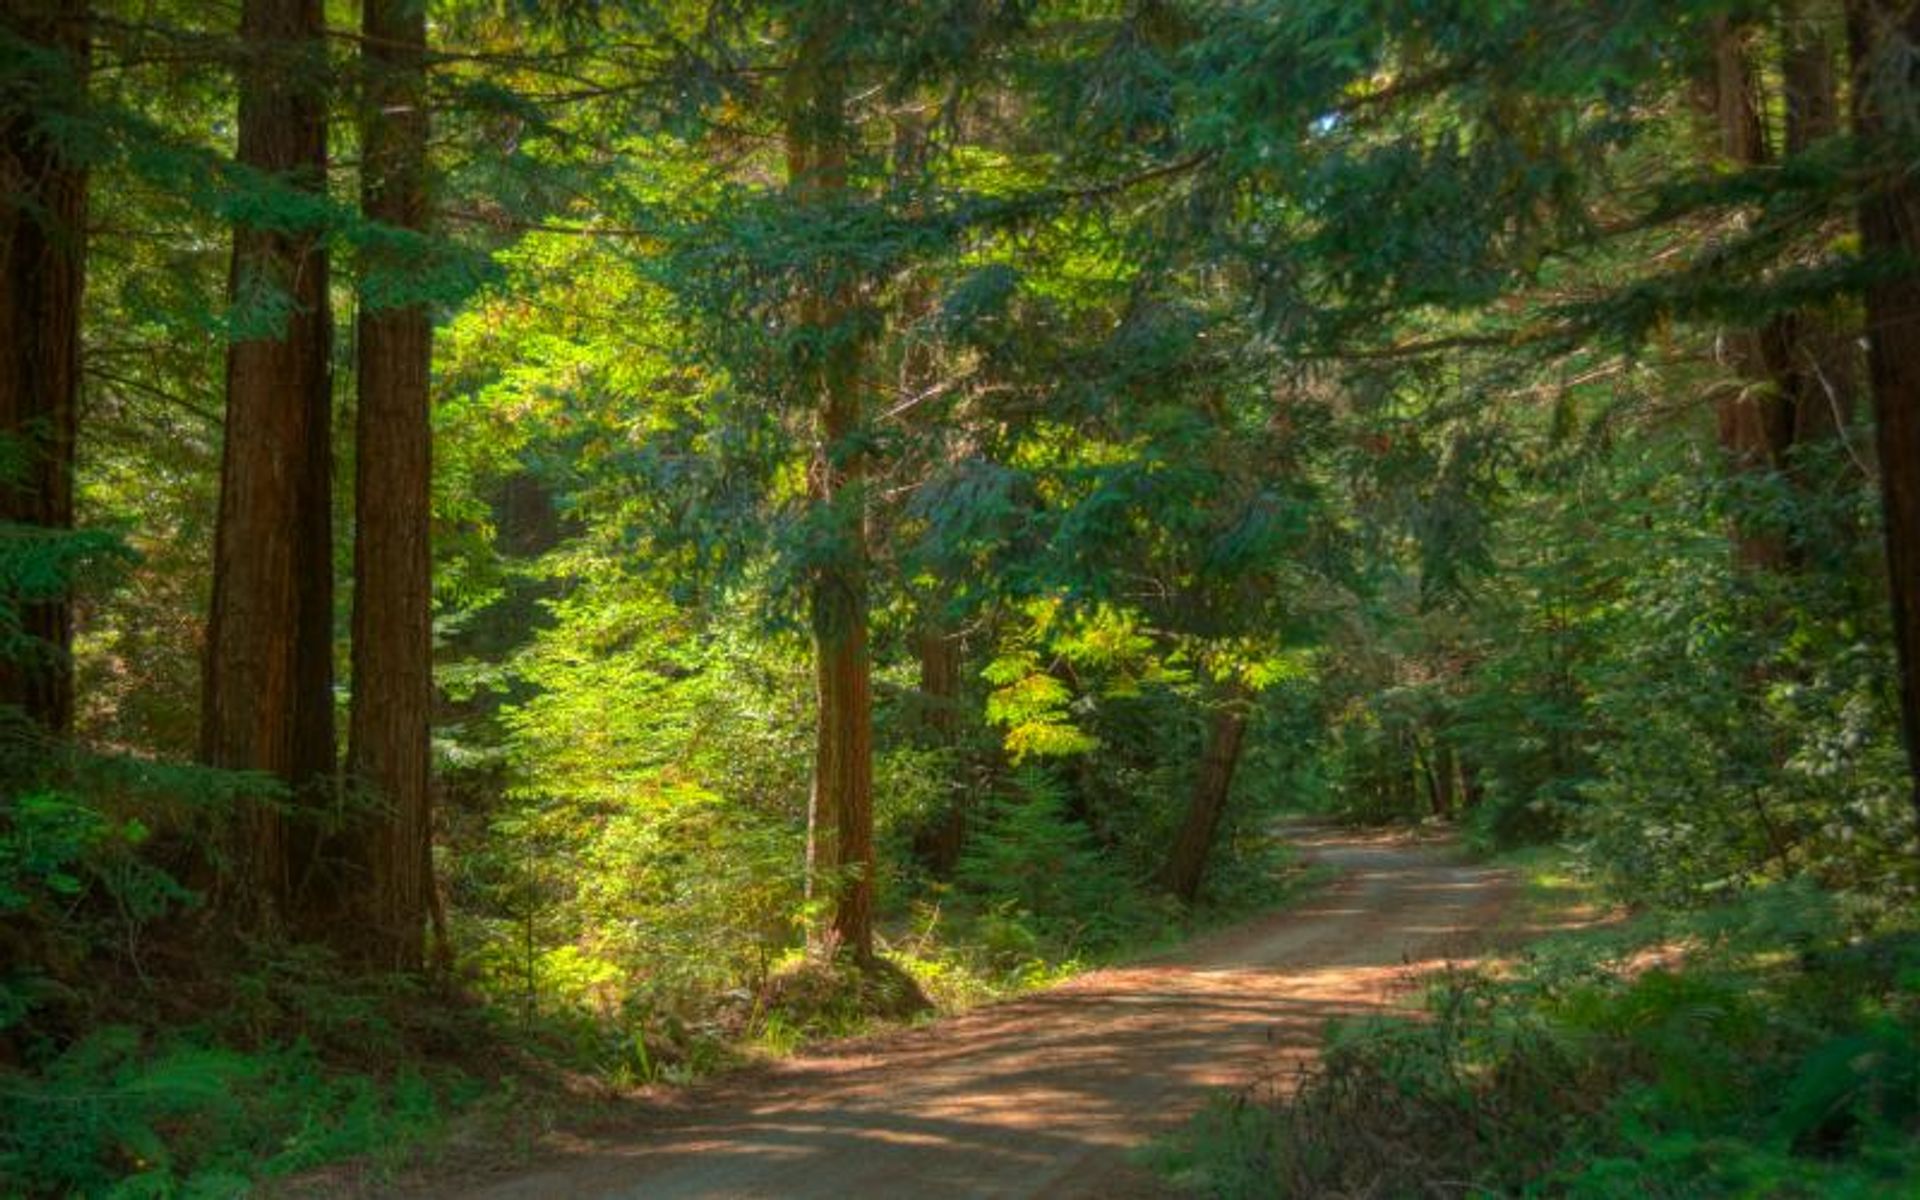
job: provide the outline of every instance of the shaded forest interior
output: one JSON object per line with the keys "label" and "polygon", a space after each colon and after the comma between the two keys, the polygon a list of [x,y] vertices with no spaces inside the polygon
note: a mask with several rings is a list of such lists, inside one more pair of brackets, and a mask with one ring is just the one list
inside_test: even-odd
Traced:
{"label": "shaded forest interior", "polygon": [[1434,1019],[1331,1051],[1300,1095],[1203,1115],[1167,1168],[1193,1187],[1238,1195],[1418,1194],[1437,1178],[1555,1195],[1903,1193],[1920,1182],[1920,5],[1910,0],[1075,0],[605,0],[0,0],[0,1193],[221,1195],[344,1160],[405,1172],[461,1121],[514,1121],[588,1077],[614,1094],[1013,994],[1282,902],[1301,880],[1279,818],[1433,825],[1623,912],[1626,932],[1542,956],[1517,977],[1459,974],[1434,985]]}

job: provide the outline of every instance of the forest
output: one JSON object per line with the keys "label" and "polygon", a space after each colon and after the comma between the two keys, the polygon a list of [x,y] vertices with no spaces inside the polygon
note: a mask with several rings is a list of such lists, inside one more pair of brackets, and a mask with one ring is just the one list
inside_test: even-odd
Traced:
{"label": "forest", "polygon": [[[1920,7],[1909,0],[0,0],[0,1196],[479,1195],[1114,1195],[1122,1172],[1171,1193],[1228,1196],[1915,1196],[1920,1182]],[[583,1143],[628,1154],[574,1175]]]}

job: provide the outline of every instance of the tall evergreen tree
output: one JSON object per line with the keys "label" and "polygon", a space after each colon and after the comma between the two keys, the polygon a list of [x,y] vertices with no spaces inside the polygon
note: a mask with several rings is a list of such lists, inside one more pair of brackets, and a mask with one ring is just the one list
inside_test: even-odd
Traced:
{"label": "tall evergreen tree", "polygon": [[[236,325],[227,357],[226,418],[203,697],[202,758],[210,765],[268,772],[298,793],[326,785],[334,769],[332,621],[329,262],[317,212],[327,171],[324,15],[321,0],[245,0],[240,13],[238,162],[259,175],[265,202],[235,232],[229,289]],[[238,822],[232,909],[243,919],[266,925],[290,917],[314,850],[315,833],[287,820],[279,805],[265,800],[247,805]]]}
{"label": "tall evergreen tree", "polygon": [[[798,316],[805,335],[796,341],[800,387],[814,410],[814,443],[808,490],[823,535],[824,553],[811,567],[809,609],[815,656],[817,731],[809,814],[809,878],[829,881],[833,891],[832,940],[860,962],[872,958],[873,883],[872,692],[869,634],[863,382],[863,346],[852,281],[830,270],[814,281]],[[838,3],[795,12],[794,55],[788,64],[785,103],[788,185],[797,206],[828,211],[846,199],[851,131],[848,126],[847,14]]]}
{"label": "tall evergreen tree", "polygon": [[1878,168],[1863,199],[1859,216],[1863,254],[1868,262],[1892,266],[1866,289],[1867,328],[1889,574],[1900,672],[1903,721],[1907,740],[1916,820],[1920,820],[1920,184],[1912,170],[1916,131],[1920,131],[1920,5],[1908,0],[1850,0],[1849,15],[1855,130]]}
{"label": "tall evergreen tree", "polygon": [[[352,693],[347,773],[372,792],[381,813],[365,833],[367,936],[373,958],[387,966],[411,970],[421,965],[431,877],[430,709],[432,700],[431,566],[431,317],[424,303],[385,301],[378,286],[363,286],[358,322]],[[426,0],[365,0],[362,47],[367,80],[362,116],[362,211],[367,218],[397,231],[422,233],[427,219]],[[364,264],[376,285],[381,273],[405,272],[405,256],[373,253]]]}
{"label": "tall evergreen tree", "polygon": [[[0,538],[43,539],[71,528],[74,517],[74,456],[80,371],[80,321],[85,255],[87,172],[61,143],[50,115],[76,110],[85,90],[90,41],[88,0],[7,0],[0,8],[0,456]],[[65,733],[73,720],[73,689],[69,658],[73,629],[70,603],[55,584],[53,596],[31,595],[22,607],[19,645],[0,646],[0,705],[14,705],[47,731]],[[15,632],[0,628],[0,639]]]}

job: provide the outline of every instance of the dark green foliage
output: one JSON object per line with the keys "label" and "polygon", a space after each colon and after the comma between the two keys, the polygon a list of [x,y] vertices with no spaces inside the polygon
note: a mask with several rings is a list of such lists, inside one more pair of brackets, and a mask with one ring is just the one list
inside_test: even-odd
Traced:
{"label": "dark green foliage", "polygon": [[116,1026],[98,1029],[29,1076],[0,1072],[0,1188],[31,1195],[238,1195],[249,1191],[259,1179],[288,1175],[345,1157],[373,1156],[401,1166],[395,1145],[424,1143],[443,1127],[449,1102],[472,1102],[474,1085],[448,1070],[425,1077],[409,1066],[387,1079],[332,1068],[305,1042],[251,1054],[181,1037],[153,1045],[138,1029]]}
{"label": "dark green foliage", "polygon": [[1010,792],[987,806],[969,839],[957,874],[962,893],[978,907],[979,937],[988,949],[1016,964],[1030,958],[1097,957],[1126,945],[1151,941],[1168,927],[1169,913],[1148,899],[1141,884],[1127,877],[1123,867],[1101,851],[1090,830],[1067,813],[1066,789],[1046,771],[1027,767],[1014,776]]}

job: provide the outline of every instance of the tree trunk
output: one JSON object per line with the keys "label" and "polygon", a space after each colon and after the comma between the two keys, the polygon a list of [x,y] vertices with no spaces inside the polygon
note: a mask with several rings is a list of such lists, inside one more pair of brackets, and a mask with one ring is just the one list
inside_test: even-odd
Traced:
{"label": "tree trunk", "polygon": [[1452,820],[1456,809],[1456,786],[1457,770],[1456,755],[1450,744],[1443,739],[1436,739],[1429,766],[1434,816],[1444,820]]}
{"label": "tree trunk", "polygon": [[[1772,343],[1768,366],[1792,409],[1792,428],[1786,432],[1789,445],[1796,448],[1848,439],[1854,413],[1855,393],[1864,370],[1857,336],[1834,312],[1806,310],[1789,315],[1781,324],[1783,335]],[[1788,157],[1799,155],[1842,131],[1836,48],[1823,22],[1810,18],[1796,6],[1789,6],[1782,17],[1786,42],[1782,65],[1785,117],[1785,146]],[[1801,494],[1829,493],[1845,485],[1843,465],[1828,463],[1823,474],[1818,462],[1800,454],[1783,464],[1790,481]],[[1811,527],[1803,523],[1796,531],[1796,555],[1804,561],[1826,547],[1857,541],[1856,529]]]}
{"label": "tree trunk", "polygon": [[1198,897],[1241,753],[1248,716],[1249,697],[1238,684],[1225,686],[1210,721],[1199,771],[1190,794],[1188,808],[1162,871],[1162,883],[1169,891],[1188,903]]}
{"label": "tree trunk", "polygon": [[[1920,821],[1920,186],[1903,153],[1889,147],[1864,159],[1882,167],[1861,203],[1859,218],[1863,258],[1870,263],[1899,263],[1899,269],[1870,285],[1865,296],[1871,382],[1875,409],[1893,618],[1899,664],[1901,707],[1908,748],[1914,811]],[[1920,103],[1920,5],[1908,0],[1851,0],[1848,10],[1854,78],[1854,119],[1859,137],[1869,147],[1896,135],[1901,146],[1909,146]]]}
{"label": "tree trunk", "polygon": [[[334,766],[331,666],[332,620],[328,263],[322,231],[241,227],[235,233],[229,292],[241,321],[258,323],[261,302],[288,306],[277,329],[240,329],[228,351],[226,420],[203,699],[202,758],[212,766],[261,771],[278,776],[297,794],[325,788]],[[288,185],[318,191],[325,187],[326,153],[323,18],[320,0],[246,0],[242,7],[238,161]],[[302,853],[314,833],[293,828],[276,804],[263,799],[241,805],[227,907],[243,921],[268,928],[292,915],[296,890],[311,866]]]}
{"label": "tree trunk", "polygon": [[[20,455],[17,472],[0,471],[0,521],[57,536],[72,528],[74,451],[80,370],[80,310],[84,277],[87,175],[38,123],[39,112],[77,109],[84,97],[89,51],[87,0],[4,0],[0,14],[7,36],[49,51],[47,72],[11,82],[8,90],[27,93],[0,109],[0,450]],[[0,653],[0,705],[18,706],[34,724],[55,735],[70,733],[73,713],[71,603],[64,596],[23,604],[20,632],[33,640],[21,653]]]}
{"label": "tree trunk", "polygon": [[[1776,372],[1792,358],[1791,320],[1777,317],[1760,328],[1729,329],[1720,336],[1720,357],[1734,373],[1738,388],[1721,396],[1716,409],[1718,440],[1735,475],[1766,475],[1781,466],[1792,436],[1794,420],[1790,399],[1779,385]],[[1751,53],[1755,30],[1724,16],[1715,20],[1711,93],[1722,158],[1733,167],[1750,169],[1766,165],[1773,157],[1762,108],[1760,78]],[[1786,540],[1775,529],[1758,529],[1737,515],[1731,529],[1735,561],[1748,570],[1782,570],[1787,564]]]}
{"label": "tree trunk", "polygon": [[[833,898],[828,944],[862,963],[871,962],[874,861],[872,806],[872,701],[868,630],[865,462],[860,445],[865,419],[860,388],[861,345],[851,284],[840,280],[816,284],[801,306],[796,355],[803,391],[814,402],[816,442],[810,473],[811,500],[824,533],[823,548],[811,571],[810,617],[815,652],[818,711],[814,768],[809,810],[808,891],[829,879]],[[838,201],[847,190],[846,74],[836,44],[843,17],[836,8],[808,12],[787,81],[787,137],[789,186],[797,205],[828,206]]]}
{"label": "tree trunk", "polygon": [[1460,795],[1466,811],[1471,811],[1478,808],[1484,798],[1484,785],[1477,764],[1465,755],[1458,755],[1460,783]]}
{"label": "tree trunk", "polygon": [[[932,618],[923,618],[922,627],[914,634],[918,659],[921,718],[927,743],[935,747],[954,748],[959,743],[961,643]],[[915,840],[915,854],[937,878],[949,878],[955,870],[964,847],[968,818],[966,795],[958,791]]]}
{"label": "tree trunk", "polygon": [[[363,296],[358,318],[354,584],[348,774],[381,803],[380,815],[365,831],[364,858],[369,871],[361,899],[366,921],[357,934],[370,961],[390,969],[421,970],[431,891],[430,723],[432,706],[430,316],[424,304],[377,308]],[[424,232],[427,221],[426,21],[424,0],[365,0],[362,49],[368,80],[362,122],[364,216],[393,228]],[[369,260],[370,271],[400,271],[406,264]]]}
{"label": "tree trunk", "polygon": [[[1719,439],[1737,473],[1779,475],[1806,498],[1839,482],[1811,473],[1803,447],[1844,436],[1850,418],[1855,349],[1824,315],[1813,310],[1779,313],[1758,328],[1728,331],[1722,338],[1723,356],[1736,373],[1740,390],[1719,401]],[[1715,25],[1714,101],[1723,158],[1733,166],[1749,169],[1767,166],[1775,159],[1766,128],[1762,75],[1753,58],[1754,29],[1722,18]],[[1785,152],[1791,158],[1838,131],[1838,95],[1833,51],[1820,26],[1790,7],[1781,17],[1786,43],[1781,65],[1785,118]],[[1749,569],[1790,570],[1843,536],[1842,531],[1813,529],[1798,519],[1791,528],[1759,528],[1737,521],[1733,533],[1736,562]]]}

